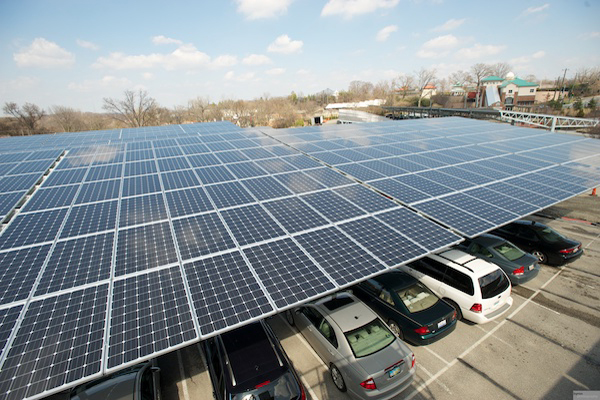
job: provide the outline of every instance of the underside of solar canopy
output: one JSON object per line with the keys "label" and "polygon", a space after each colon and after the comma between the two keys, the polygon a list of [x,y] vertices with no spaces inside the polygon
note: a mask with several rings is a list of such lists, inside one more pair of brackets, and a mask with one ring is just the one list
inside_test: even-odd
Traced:
{"label": "underside of solar canopy", "polygon": [[0,220],[5,221],[0,237],[0,398],[39,398],[195,342],[340,289],[461,241],[589,190],[600,183],[600,141],[501,124],[453,118],[277,130],[267,129],[242,129],[226,122],[0,139]]}

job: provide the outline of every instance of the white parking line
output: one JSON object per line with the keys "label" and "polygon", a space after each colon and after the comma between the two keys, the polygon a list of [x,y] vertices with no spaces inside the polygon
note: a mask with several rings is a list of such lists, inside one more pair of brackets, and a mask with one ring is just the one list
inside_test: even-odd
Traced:
{"label": "white parking line", "polygon": [[[541,304],[534,301],[531,303],[534,304],[546,310],[554,313],[557,315],[561,315],[561,313],[547,307]],[[513,296],[517,296],[525,300],[527,300],[527,298],[518,294],[514,293],[513,292]]]}
{"label": "white parking line", "polygon": [[[430,378],[433,377],[433,374],[426,369],[422,364],[419,364],[418,370],[425,372]],[[452,394],[451,390],[444,384],[442,382],[438,381],[436,381],[437,384],[450,394]]]}
{"label": "white parking line", "polygon": [[[450,363],[438,354],[432,350],[427,346],[425,346],[421,347],[439,359],[445,364],[446,364]],[[419,366],[420,368],[420,363]]]}
{"label": "white parking line", "polygon": [[426,388],[433,382],[434,382],[454,365],[458,362],[458,359],[464,359],[466,356],[483,342],[491,336],[501,327],[505,324],[507,319],[511,318],[523,309],[532,299],[536,295],[548,285],[561,273],[563,269],[561,269],[554,275],[529,298],[525,301],[514,311],[491,330],[467,349],[462,353],[425,382],[419,386],[404,399],[409,400],[413,398]]}
{"label": "white parking line", "polygon": [[188,400],[190,399],[186,381],[185,373],[182,360],[181,353],[181,349],[176,351],[179,367],[179,372],[181,377],[181,381],[180,381],[182,388],[184,400]]}
{"label": "white parking line", "polygon": [[577,281],[563,276],[562,279],[570,281],[580,285],[586,286],[592,289],[595,289],[595,287],[590,285],[585,284],[581,284],[583,283]]}

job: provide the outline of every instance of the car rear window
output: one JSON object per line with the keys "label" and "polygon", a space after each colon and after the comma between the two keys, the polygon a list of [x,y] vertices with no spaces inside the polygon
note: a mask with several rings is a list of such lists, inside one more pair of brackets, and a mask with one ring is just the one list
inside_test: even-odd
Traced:
{"label": "car rear window", "polygon": [[300,389],[297,382],[291,372],[288,372],[276,379],[259,383],[257,388],[250,389],[232,396],[232,400],[245,400],[249,399],[266,400],[286,400],[300,398]]}
{"label": "car rear window", "polygon": [[505,291],[509,286],[509,282],[505,274],[499,269],[498,269],[478,279],[481,289],[483,299],[487,299],[498,295]]}
{"label": "car rear window", "polygon": [[364,357],[375,353],[383,349],[389,345],[396,339],[389,329],[377,318],[365,325],[351,331],[345,332],[344,334],[356,358]]}
{"label": "car rear window", "polygon": [[430,290],[421,284],[419,283],[397,291],[397,294],[407,308],[409,312],[414,313],[425,310],[435,305],[439,300]]}
{"label": "car rear window", "polygon": [[493,248],[500,254],[510,261],[514,261],[524,256],[526,253],[521,250],[515,246],[508,242],[505,242]]}

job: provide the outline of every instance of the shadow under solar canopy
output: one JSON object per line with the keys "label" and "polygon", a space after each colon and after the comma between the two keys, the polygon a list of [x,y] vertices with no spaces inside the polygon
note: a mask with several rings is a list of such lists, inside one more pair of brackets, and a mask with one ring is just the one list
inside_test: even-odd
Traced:
{"label": "shadow under solar canopy", "polygon": [[0,398],[39,398],[154,357],[330,293],[449,246],[583,192],[600,183],[600,141],[499,124],[456,118],[285,129],[243,129],[225,122],[11,138],[3,139],[0,154],[0,219],[11,219],[0,234]]}

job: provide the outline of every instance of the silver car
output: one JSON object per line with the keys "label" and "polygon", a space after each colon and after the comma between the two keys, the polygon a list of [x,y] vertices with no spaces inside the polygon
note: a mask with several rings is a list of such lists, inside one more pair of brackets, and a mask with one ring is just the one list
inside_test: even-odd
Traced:
{"label": "silver car", "polygon": [[415,371],[415,356],[409,349],[372,310],[350,293],[343,292],[316,301],[286,312],[286,318],[289,323],[296,326],[315,351],[328,366],[335,386],[342,392],[346,391],[355,399],[390,399],[406,389],[412,382]]}

